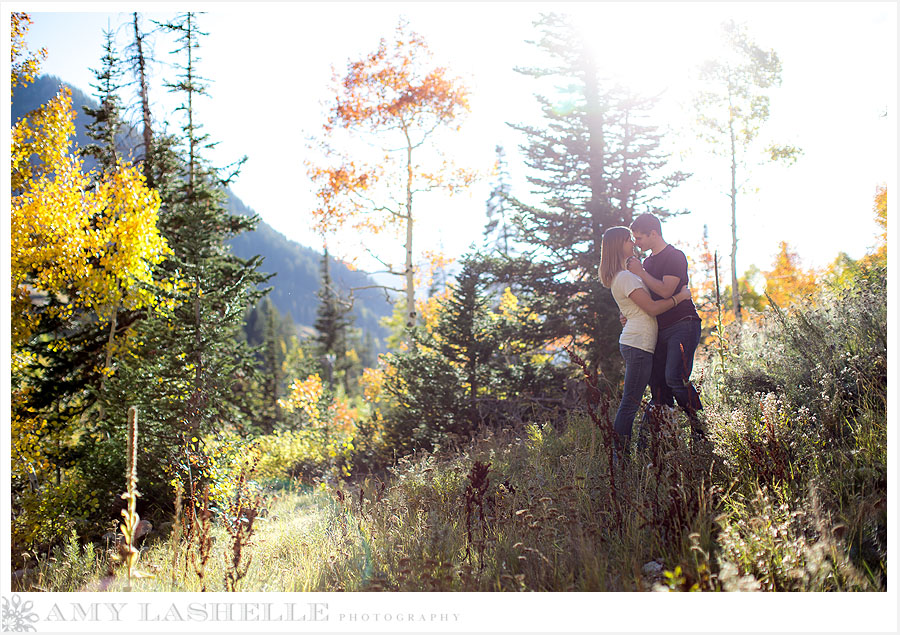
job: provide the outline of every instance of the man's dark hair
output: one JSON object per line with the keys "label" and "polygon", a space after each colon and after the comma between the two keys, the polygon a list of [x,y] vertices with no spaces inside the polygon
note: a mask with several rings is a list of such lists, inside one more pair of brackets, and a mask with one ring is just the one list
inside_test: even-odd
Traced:
{"label": "man's dark hair", "polygon": [[630,227],[633,232],[637,232],[649,235],[653,230],[662,237],[661,224],[658,218],[652,214],[648,213],[644,213],[635,218]]}

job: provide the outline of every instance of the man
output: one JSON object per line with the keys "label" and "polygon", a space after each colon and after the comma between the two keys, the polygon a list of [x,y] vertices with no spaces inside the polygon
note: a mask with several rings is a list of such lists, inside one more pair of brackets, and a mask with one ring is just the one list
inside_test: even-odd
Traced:
{"label": "man", "polygon": [[[694,355],[700,339],[701,321],[691,299],[679,303],[671,309],[657,316],[658,334],[652,366],[650,385],[653,403],[672,406],[672,397],[687,412],[695,436],[705,436],[695,412],[702,408],[699,396],[690,381]],[[637,248],[651,253],[642,264],[638,258],[629,259],[627,268],[642,279],[654,300],[672,296],[689,283],[687,259],[684,253],[673,246],[666,243],[662,236],[660,220],[652,214],[646,213],[637,217],[630,226]]]}

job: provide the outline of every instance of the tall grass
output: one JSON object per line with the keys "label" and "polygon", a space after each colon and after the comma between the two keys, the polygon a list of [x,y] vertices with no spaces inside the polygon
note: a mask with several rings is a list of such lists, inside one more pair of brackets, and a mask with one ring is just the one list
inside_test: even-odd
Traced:
{"label": "tall grass", "polygon": [[[247,465],[232,490],[232,504],[209,515],[208,506],[175,517],[169,536],[162,533],[141,548],[141,561],[156,577],[134,580],[135,590],[178,590],[331,591],[700,591],[735,590],[816,591],[885,590],[887,575],[886,289],[883,276],[872,275],[849,287],[829,290],[816,303],[772,310],[758,326],[744,326],[740,349],[730,351],[727,368],[717,362],[702,369],[707,440],[692,440],[687,420],[679,412],[651,411],[650,445],[614,462],[609,427],[616,399],[589,389],[590,401],[559,420],[535,421],[525,426],[482,430],[469,442],[437,452],[405,456],[380,475],[302,489],[292,479],[287,487],[262,490]],[[31,562],[30,574],[16,580],[20,590],[126,589],[130,582],[120,567],[104,579],[88,572],[107,569],[109,554],[88,544],[82,548],[73,536],[47,560]]]}

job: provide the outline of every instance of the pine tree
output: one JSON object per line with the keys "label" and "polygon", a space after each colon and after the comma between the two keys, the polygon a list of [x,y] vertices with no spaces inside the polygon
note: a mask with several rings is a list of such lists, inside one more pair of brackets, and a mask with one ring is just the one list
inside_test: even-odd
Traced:
{"label": "pine tree", "polygon": [[[179,282],[170,299],[173,309],[166,314],[149,316],[137,330],[138,350],[120,367],[108,392],[111,403],[135,404],[143,410],[145,448],[157,461],[171,465],[186,441],[231,424],[244,428],[247,392],[233,389],[236,384],[258,381],[254,352],[240,336],[245,314],[265,292],[257,287],[269,277],[256,271],[262,258],[243,260],[233,255],[224,242],[231,236],[253,228],[258,218],[229,215],[224,205],[224,188],[228,183],[202,154],[213,146],[202,132],[195,110],[197,98],[206,94],[206,81],[197,74],[199,39],[204,34],[197,29],[195,13],[180,13],[173,22],[161,26],[176,35],[180,60],[177,80],[166,85],[183,99],[177,111],[183,114],[182,134],[177,143],[152,141],[157,160],[153,169],[165,211],[159,224],[174,254],[160,265],[160,277],[177,277]],[[158,497],[167,496],[163,474],[144,484]]]}
{"label": "pine tree", "polygon": [[246,379],[235,386],[235,391],[247,393],[243,403],[248,407],[244,412],[244,418],[257,427],[265,434],[272,433],[282,421],[281,410],[277,403],[284,391],[284,363],[287,353],[287,346],[293,330],[293,325],[289,318],[285,321],[269,297],[265,297],[259,304],[247,312],[241,337],[256,352],[257,376]]}
{"label": "pine tree", "polygon": [[597,276],[602,235],[610,226],[629,225],[634,215],[648,211],[662,218],[670,214],[660,206],[660,199],[688,176],[680,172],[664,173],[668,156],[660,150],[661,133],[645,119],[655,100],[639,96],[607,80],[601,67],[569,17],[553,13],[543,15],[535,24],[542,36],[535,44],[550,57],[546,68],[516,68],[518,72],[534,78],[557,77],[565,88],[554,96],[539,95],[545,126],[511,125],[526,136],[526,164],[533,172],[528,178],[535,193],[544,197],[541,205],[529,205],[515,198],[517,232],[526,250],[516,266],[507,268],[511,278],[536,295],[553,299],[547,319],[554,324],[555,337],[574,338],[585,350],[585,355],[591,366],[617,375],[620,367],[617,353],[618,313],[610,293],[601,286]]}
{"label": "pine tree", "polygon": [[510,255],[510,240],[512,236],[512,230],[509,217],[511,212],[509,200],[510,190],[508,167],[504,148],[498,145],[495,149],[497,157],[495,166],[496,178],[486,204],[486,212],[487,220],[484,231],[485,244],[492,246],[506,257]]}
{"label": "pine tree", "polygon": [[543,322],[506,288],[496,306],[489,289],[498,282],[493,276],[499,265],[491,258],[469,255],[463,259],[461,271],[426,323],[412,331],[417,345],[390,357],[391,372],[386,376],[385,389],[397,404],[385,416],[385,439],[387,446],[402,453],[421,448],[430,449],[443,443],[449,435],[468,436],[485,424],[498,425],[509,422],[508,416],[522,408],[530,410],[533,404],[528,399],[558,396],[563,384],[562,369],[551,364],[546,357],[537,354],[544,339]]}
{"label": "pine tree", "polygon": [[468,400],[467,414],[471,430],[477,425],[477,399],[480,391],[489,388],[490,380],[485,365],[497,351],[499,343],[496,338],[497,332],[490,317],[490,303],[482,276],[471,260],[464,260],[462,269],[456,279],[453,291],[446,303],[444,311],[434,330],[438,350],[451,363],[460,368],[463,384],[456,390],[463,390]]}
{"label": "pine tree", "polygon": [[85,114],[93,119],[87,124],[87,135],[97,142],[86,146],[81,150],[82,154],[93,157],[103,171],[110,171],[119,162],[118,141],[123,128],[123,120],[121,112],[121,101],[118,92],[122,85],[123,72],[121,62],[116,53],[112,31],[108,30],[104,32],[105,42],[101,68],[93,71],[97,82],[91,85],[95,90],[94,94],[99,100],[99,107],[82,106]]}
{"label": "pine tree", "polygon": [[330,273],[329,252],[325,247],[322,260],[322,280],[320,289],[317,295],[320,300],[314,325],[316,332],[314,338],[328,376],[329,385],[333,390],[336,377],[341,376],[344,382],[344,387],[347,391],[346,374],[348,367],[348,329],[353,322],[348,318],[350,304],[340,298]]}

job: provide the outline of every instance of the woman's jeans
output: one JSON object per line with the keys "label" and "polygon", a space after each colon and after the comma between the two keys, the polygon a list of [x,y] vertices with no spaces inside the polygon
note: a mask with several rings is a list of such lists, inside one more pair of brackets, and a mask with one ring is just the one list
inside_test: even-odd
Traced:
{"label": "woman's jeans", "polygon": [[625,361],[625,372],[623,396],[615,418],[614,428],[617,435],[630,437],[634,420],[650,378],[653,361],[653,354],[624,344],[620,344],[620,351]]}

